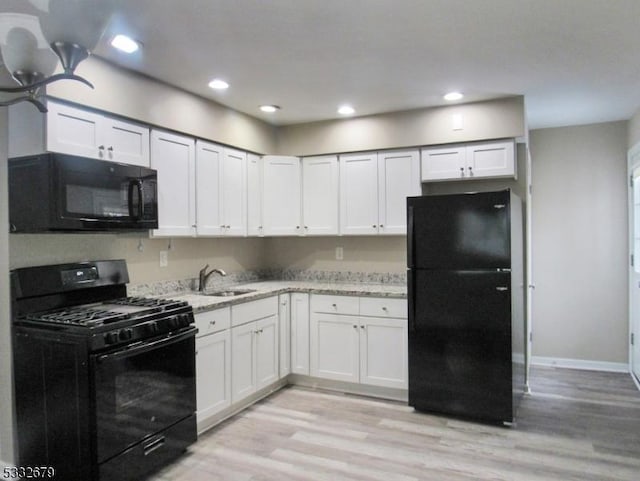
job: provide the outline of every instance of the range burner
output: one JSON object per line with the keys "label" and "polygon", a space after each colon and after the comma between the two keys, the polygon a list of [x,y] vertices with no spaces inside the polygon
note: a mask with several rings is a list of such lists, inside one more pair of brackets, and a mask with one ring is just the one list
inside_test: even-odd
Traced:
{"label": "range burner", "polygon": [[64,324],[90,327],[110,323],[130,318],[130,314],[110,311],[102,309],[83,307],[72,307],[56,311],[30,314],[26,316],[27,320],[42,322],[46,322]]}

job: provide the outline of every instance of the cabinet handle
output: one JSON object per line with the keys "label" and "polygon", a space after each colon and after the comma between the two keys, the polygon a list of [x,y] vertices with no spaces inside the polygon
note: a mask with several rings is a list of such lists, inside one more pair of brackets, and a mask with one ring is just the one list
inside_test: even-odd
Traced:
{"label": "cabinet handle", "polygon": [[286,306],[287,304],[286,300],[285,302],[284,300],[281,304],[281,305]]}
{"label": "cabinet handle", "polygon": [[111,146],[110,145],[107,149],[108,151],[113,152],[114,148]]}
{"label": "cabinet handle", "polygon": [[464,177],[465,173],[464,175],[464,167],[460,167],[460,176],[463,177]]}
{"label": "cabinet handle", "polygon": [[468,169],[469,171],[469,175],[471,176],[475,175],[473,173],[472,166],[469,166]]}
{"label": "cabinet handle", "polygon": [[215,322],[217,321],[213,320],[209,322],[209,325],[213,326],[217,323]]}
{"label": "cabinet handle", "polygon": [[360,327],[361,329],[365,329],[365,325],[361,325]]}
{"label": "cabinet handle", "polygon": [[105,148],[105,146],[104,145],[100,145],[99,147],[98,145],[98,149],[103,151]]}
{"label": "cabinet handle", "polygon": [[353,328],[356,329],[359,327],[357,325],[353,325]]}

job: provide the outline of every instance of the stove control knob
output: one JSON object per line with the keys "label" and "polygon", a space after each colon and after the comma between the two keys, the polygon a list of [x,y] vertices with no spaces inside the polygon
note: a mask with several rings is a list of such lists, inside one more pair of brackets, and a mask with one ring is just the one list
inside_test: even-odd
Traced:
{"label": "stove control knob", "polygon": [[117,333],[115,332],[109,332],[104,335],[104,340],[105,344],[113,344],[117,342],[118,342],[119,338]]}
{"label": "stove control knob", "polygon": [[178,316],[176,316],[169,318],[167,321],[167,323],[170,329],[176,329],[180,327],[179,319]]}
{"label": "stove control knob", "polygon": [[180,317],[180,326],[183,327],[187,327],[190,325],[191,321],[189,314],[181,314]]}
{"label": "stove control knob", "polygon": [[130,340],[132,337],[133,333],[132,329],[128,328],[124,329],[119,330],[119,339],[123,341]]}
{"label": "stove control knob", "polygon": [[157,333],[159,329],[157,324],[156,322],[152,322],[148,324],[147,325],[146,329],[149,334],[155,334]]}

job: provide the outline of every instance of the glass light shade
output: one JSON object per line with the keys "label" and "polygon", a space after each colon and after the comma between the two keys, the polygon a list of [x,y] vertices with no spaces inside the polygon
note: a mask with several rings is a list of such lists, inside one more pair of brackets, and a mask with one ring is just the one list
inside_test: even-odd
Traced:
{"label": "glass light shade", "polygon": [[58,42],[75,43],[91,51],[94,50],[104,32],[113,12],[113,7],[108,4],[113,3],[100,0],[49,0],[48,13],[40,15],[40,22],[43,34],[48,42]]}
{"label": "glass light shade", "polygon": [[38,44],[36,36],[32,33],[24,28],[18,27],[10,30],[7,35],[4,43],[0,47],[2,53],[2,57],[6,68],[12,74],[17,71],[38,72],[46,76],[51,75],[55,70],[58,60],[48,45],[44,48],[38,48]]}

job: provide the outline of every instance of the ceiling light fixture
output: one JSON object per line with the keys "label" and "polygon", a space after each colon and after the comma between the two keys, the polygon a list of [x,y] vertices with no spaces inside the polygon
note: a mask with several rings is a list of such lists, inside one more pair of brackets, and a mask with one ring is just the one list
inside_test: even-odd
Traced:
{"label": "ceiling light fixture", "polygon": [[115,36],[111,42],[112,46],[117,49],[128,54],[134,53],[140,48],[140,44],[136,41],[129,37],[125,35],[120,34]]}
{"label": "ceiling light fixture", "polygon": [[[39,88],[60,80],[74,80],[83,83],[91,88],[95,88],[90,82],[74,73],[77,65],[91,54],[87,49],[77,44],[68,42],[51,42],[50,49],[55,53],[63,68],[63,73],[48,76],[30,67],[25,68],[19,67],[10,69],[11,76],[21,85],[14,87],[0,87],[0,92],[12,94],[19,93],[26,93],[26,95],[13,98],[6,101],[0,102],[0,107],[9,106],[24,101],[31,103],[42,113],[49,111],[41,100],[46,95],[39,95]],[[35,54],[28,42],[20,45],[3,45],[3,57],[5,57],[5,67],[7,63],[6,58],[11,50],[18,51],[22,54],[11,60],[18,65],[23,62],[18,57],[24,57],[23,61],[28,63],[28,57]]]}
{"label": "ceiling light fixture", "polygon": [[276,105],[262,105],[259,107],[261,111],[268,113],[273,113],[281,109],[280,108],[280,107]]}
{"label": "ceiling light fixture", "polygon": [[339,107],[338,112],[341,115],[350,115],[355,113],[355,109],[349,105],[344,105]]}
{"label": "ceiling light fixture", "polygon": [[443,96],[444,100],[449,101],[454,101],[462,99],[464,96],[462,93],[458,92],[449,92]]}
{"label": "ceiling light fixture", "polygon": [[228,89],[229,85],[227,82],[220,79],[213,79],[213,80],[209,82],[208,86],[213,89],[219,90],[223,90]]}

